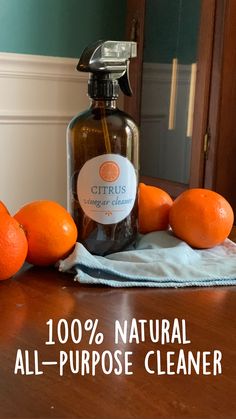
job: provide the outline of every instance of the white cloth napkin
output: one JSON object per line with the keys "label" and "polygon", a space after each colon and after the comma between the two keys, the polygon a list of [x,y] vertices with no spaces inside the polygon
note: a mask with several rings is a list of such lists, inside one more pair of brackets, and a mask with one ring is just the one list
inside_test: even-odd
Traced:
{"label": "white cloth napkin", "polygon": [[75,274],[75,280],[81,283],[94,284],[101,284],[116,287],[135,287],[139,286],[154,287],[174,287],[205,286],[236,285],[236,244],[227,238],[223,244],[207,250],[197,250],[192,248],[187,244],[177,238],[169,231],[161,231],[152,233],[139,237],[135,247],[126,250],[118,253],[114,253],[104,257],[91,255],[82,244],[77,243],[73,252],[69,257],[64,260],[59,261],[59,270],[63,272],[71,272]]}

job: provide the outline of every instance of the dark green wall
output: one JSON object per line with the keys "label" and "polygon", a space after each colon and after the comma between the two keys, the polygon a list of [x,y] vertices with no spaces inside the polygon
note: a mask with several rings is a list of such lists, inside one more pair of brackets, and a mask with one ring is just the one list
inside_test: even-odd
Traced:
{"label": "dark green wall", "polygon": [[[86,45],[98,39],[124,39],[125,27],[126,0],[0,0],[0,51],[70,57],[78,57]],[[158,62],[167,63],[172,61],[173,57],[178,56],[181,63],[190,63],[196,60],[196,43],[198,32],[200,6],[201,0],[146,0],[145,38],[144,61],[149,62]]]}
{"label": "dark green wall", "polygon": [[123,39],[125,31],[125,22],[126,0],[113,1],[111,0],[0,0],[0,51],[33,54],[70,57],[78,57],[86,45],[98,39]]}
{"label": "dark green wall", "polygon": [[197,47],[197,41],[199,24],[201,0],[146,0],[145,36],[144,62],[154,62],[167,63],[172,62],[173,57],[178,57],[180,63],[184,64],[188,64],[196,61]]}

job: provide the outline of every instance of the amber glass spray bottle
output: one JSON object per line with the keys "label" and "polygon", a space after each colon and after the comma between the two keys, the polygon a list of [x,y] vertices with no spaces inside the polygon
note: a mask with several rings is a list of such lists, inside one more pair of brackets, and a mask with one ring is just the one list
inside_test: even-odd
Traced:
{"label": "amber glass spray bottle", "polygon": [[89,109],[73,118],[68,127],[67,133],[68,209],[71,213],[78,227],[78,239],[92,254],[103,255],[121,250],[127,245],[135,240],[137,231],[137,201],[139,130],[136,124],[129,115],[118,109],[116,104],[119,88],[127,95],[132,94],[129,82],[128,71],[129,59],[136,56],[136,43],[119,41],[98,41],[85,49],[77,66],[77,70],[91,73],[88,85],[88,93],[91,99],[91,105]]}

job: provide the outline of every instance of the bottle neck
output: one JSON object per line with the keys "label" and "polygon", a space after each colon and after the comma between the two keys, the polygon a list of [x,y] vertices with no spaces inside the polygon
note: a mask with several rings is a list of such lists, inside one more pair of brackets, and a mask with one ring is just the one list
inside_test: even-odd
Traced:
{"label": "bottle neck", "polygon": [[104,108],[104,103],[106,103],[106,107],[114,107],[114,102],[118,97],[119,89],[119,85],[118,80],[111,78],[109,73],[107,74],[99,74],[95,73],[90,76],[88,83],[88,93],[89,97],[93,99],[94,102],[101,103],[99,107],[103,106]]}
{"label": "bottle neck", "polygon": [[117,107],[117,100],[115,99],[103,99],[105,100],[97,99],[91,99],[91,105],[90,107],[94,109],[95,108],[101,108],[112,109],[116,109]]}

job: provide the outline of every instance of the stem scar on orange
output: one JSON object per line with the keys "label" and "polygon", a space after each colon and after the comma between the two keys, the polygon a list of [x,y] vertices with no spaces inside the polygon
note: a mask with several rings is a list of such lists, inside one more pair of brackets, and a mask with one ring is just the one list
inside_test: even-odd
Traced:
{"label": "stem scar on orange", "polygon": [[28,249],[28,245],[26,237],[24,232],[22,228],[16,220],[5,212],[1,212],[0,215],[0,280],[4,280],[9,278],[16,274],[25,262],[26,257]]}
{"label": "stem scar on orange", "polygon": [[146,185],[143,183],[139,183],[139,212],[138,216],[139,226],[139,232],[143,234],[148,233],[153,231],[164,230],[168,228],[169,222],[169,212],[172,205],[173,201],[169,194],[163,190],[154,186]]}
{"label": "stem scar on orange", "polygon": [[186,242],[191,246],[197,248],[210,248],[220,244],[227,238],[233,226],[234,216],[232,208],[227,200],[219,194],[211,190],[199,188],[187,190],[177,197],[174,202],[170,212],[170,225],[175,235]]}
{"label": "stem scar on orange", "polygon": [[28,247],[27,262],[34,265],[43,266],[47,266],[55,264],[60,259],[62,259],[68,255],[72,250],[75,244],[77,237],[77,228],[73,219],[66,209],[59,204],[53,201],[43,200],[38,200],[25,205],[15,214],[15,219],[24,227],[28,242]]}

